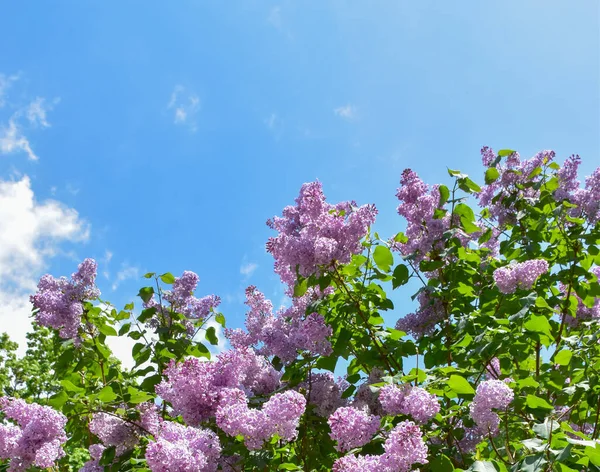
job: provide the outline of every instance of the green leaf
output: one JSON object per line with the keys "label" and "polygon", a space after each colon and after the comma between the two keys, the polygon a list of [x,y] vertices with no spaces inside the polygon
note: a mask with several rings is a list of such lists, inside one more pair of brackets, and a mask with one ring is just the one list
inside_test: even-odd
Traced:
{"label": "green leaf", "polygon": [[99,462],[100,465],[105,466],[110,466],[113,462],[115,458],[116,450],[117,449],[113,446],[106,448],[103,452]]}
{"label": "green leaf", "polygon": [[438,454],[437,456],[433,458],[430,462],[430,470],[437,472],[450,472],[455,470],[455,469],[450,459],[446,456],[442,454]]}
{"label": "green leaf", "polygon": [[550,324],[548,320],[545,316],[532,314],[529,320],[524,323],[524,328],[528,331],[543,334],[549,337],[552,337]]}
{"label": "green leaf", "polygon": [[485,183],[489,185],[490,184],[497,180],[499,176],[499,172],[495,167],[491,167],[486,170],[485,175]]}
{"label": "green leaf", "polygon": [[128,387],[128,392],[130,396],[130,397],[129,401],[134,404],[144,403],[145,402],[152,399],[154,397],[153,396],[143,391],[137,389],[133,387]]}
{"label": "green leaf", "polygon": [[222,313],[218,313],[215,317],[215,321],[221,325],[223,327],[225,327],[225,323],[226,323],[225,317]]}
{"label": "green leaf", "polygon": [[473,394],[476,392],[473,388],[465,378],[461,376],[457,375],[451,375],[447,383],[448,387],[453,391],[458,394]]}
{"label": "green leaf", "polygon": [[496,468],[493,464],[493,463],[486,461],[475,461],[468,470],[470,472],[498,472]]}
{"label": "green leaf", "polygon": [[390,268],[393,264],[393,256],[389,248],[385,246],[380,245],[375,248],[373,255],[374,260],[377,265],[381,270],[385,272],[389,272]]}
{"label": "green leaf", "polygon": [[394,270],[392,284],[394,290],[398,287],[407,283],[409,279],[409,271],[406,265],[400,263]]}
{"label": "green leaf", "polygon": [[526,403],[528,407],[534,409],[539,409],[552,410],[555,408],[544,399],[534,395],[528,394],[526,398]]}
{"label": "green leaf", "polygon": [[122,336],[128,333],[131,327],[131,323],[124,323],[119,330],[118,335],[121,336]]}
{"label": "green leaf", "polygon": [[50,397],[48,401],[48,405],[58,410],[61,410],[64,404],[68,401],[69,397],[65,390],[62,390],[51,397]]}
{"label": "green leaf", "polygon": [[307,279],[303,279],[302,281],[296,283],[294,287],[294,291],[293,293],[294,297],[299,297],[303,296],[306,292],[308,288],[308,281]]}
{"label": "green leaf", "polygon": [[501,149],[503,150],[499,150],[497,154],[498,156],[503,157],[509,156],[514,153],[516,152],[516,151],[509,149]]}
{"label": "green leaf", "polygon": [[327,357],[321,357],[317,360],[316,365],[316,367],[322,369],[327,370],[333,372],[335,371],[335,367],[338,359],[338,356],[334,355]]}
{"label": "green leaf", "polygon": [[148,272],[150,273],[146,273],[143,277],[149,279],[155,276],[155,273],[153,272]]}
{"label": "green leaf", "polygon": [[218,345],[219,341],[217,336],[216,335],[216,331],[214,326],[209,326],[206,330],[205,338],[213,345]]}
{"label": "green leaf", "polygon": [[454,209],[454,213],[462,218],[465,218],[466,221],[473,222],[475,221],[475,215],[472,209],[467,205],[463,203],[459,203]]}
{"label": "green leaf", "polygon": [[298,465],[291,463],[283,463],[278,466],[278,470],[302,470]]}
{"label": "green leaf", "polygon": [[146,303],[151,299],[154,293],[154,291],[153,287],[144,287],[139,290],[138,296]]}
{"label": "green leaf", "polygon": [[174,283],[175,282],[175,278],[171,273],[167,272],[167,273],[161,275],[160,278],[162,282],[169,285]]}
{"label": "green leaf", "polygon": [[148,392],[154,392],[156,388],[154,388],[157,384],[161,382],[162,378],[161,374],[156,374],[145,378],[142,382],[140,386],[141,389]]}
{"label": "green leaf", "polygon": [[114,392],[111,387],[107,385],[98,393],[98,399],[101,401],[106,403],[114,401],[117,397],[117,396]]}
{"label": "green leaf", "polygon": [[440,185],[438,190],[440,194],[439,205],[437,206],[441,207],[448,201],[450,194],[448,187],[444,185]]}
{"label": "green leaf", "polygon": [[105,324],[101,324],[97,326],[99,331],[103,334],[107,336],[117,336],[117,331],[111,326]]}
{"label": "green leaf", "polygon": [[563,349],[555,355],[554,360],[555,363],[561,365],[565,366],[569,364],[573,355],[572,351],[568,349]]}
{"label": "green leaf", "polygon": [[71,381],[67,379],[64,379],[60,381],[60,383],[67,392],[72,392],[81,393],[85,391],[85,389],[81,387],[74,385]]}

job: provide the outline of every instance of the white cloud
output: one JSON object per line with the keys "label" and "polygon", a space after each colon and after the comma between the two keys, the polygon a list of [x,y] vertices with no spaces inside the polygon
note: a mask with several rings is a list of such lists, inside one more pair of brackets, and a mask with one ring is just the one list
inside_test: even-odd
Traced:
{"label": "white cloud", "polygon": [[8,76],[4,74],[0,74],[0,107],[4,106],[6,102],[5,102],[4,98],[8,89],[13,85],[11,84],[18,80],[19,76],[15,75]]}
{"label": "white cloud", "polygon": [[244,263],[240,268],[240,274],[244,275],[246,277],[250,277],[255,271],[258,267],[259,266],[255,263],[249,262],[251,263]]}
{"label": "white cloud", "polygon": [[30,123],[34,125],[38,125],[42,127],[50,127],[50,124],[47,120],[47,112],[52,110],[55,104],[59,103],[59,99],[55,99],[52,104],[47,104],[45,98],[38,97],[28,105],[25,111],[26,116]]}
{"label": "white cloud", "polygon": [[5,331],[20,344],[20,353],[25,351],[25,335],[30,329],[30,319],[31,307],[29,301],[29,295],[35,292],[39,277],[48,264],[50,259],[61,252],[61,244],[65,242],[83,242],[89,239],[90,230],[89,226],[76,211],[54,200],[38,202],[31,187],[30,179],[26,175],[18,181],[0,181],[0,331]]}
{"label": "white cloud", "polygon": [[29,140],[22,132],[20,128],[15,121],[14,118],[10,118],[8,127],[0,125],[0,154],[8,154],[20,151],[25,152],[31,160],[38,160],[38,156],[32,150]]}
{"label": "white cloud", "polygon": [[196,131],[197,126],[195,120],[195,116],[198,112],[200,108],[200,99],[196,94],[189,92],[181,85],[176,85],[172,93],[167,108],[174,111],[174,123],[180,125],[187,125],[192,131]]}
{"label": "white cloud", "polygon": [[356,118],[357,116],[357,109],[354,105],[348,104],[347,105],[339,107],[334,109],[334,114],[344,119],[348,120],[352,120]]}
{"label": "white cloud", "polygon": [[121,269],[117,274],[116,278],[113,282],[112,287],[112,291],[116,290],[121,283],[127,280],[140,277],[140,270],[138,267],[132,266],[126,263],[123,263]]}

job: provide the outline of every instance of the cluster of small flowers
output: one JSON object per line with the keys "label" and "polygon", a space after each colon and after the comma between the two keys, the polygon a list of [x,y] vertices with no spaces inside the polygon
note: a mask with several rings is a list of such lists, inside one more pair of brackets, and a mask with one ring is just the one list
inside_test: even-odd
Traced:
{"label": "cluster of small flowers", "polygon": [[83,301],[97,299],[101,293],[95,285],[97,265],[93,259],[85,259],[78,267],[77,272],[73,273],[71,281],[63,277],[57,279],[48,274],[44,275],[40,280],[37,286],[38,290],[36,294],[30,297],[31,302],[37,311],[36,320],[40,325],[49,327],[59,330],[59,335],[65,339],[77,338],[83,312]]}
{"label": "cluster of small flowers", "polygon": [[352,407],[340,407],[329,417],[328,422],[331,430],[330,435],[331,439],[337,442],[336,448],[340,451],[344,452],[356,447],[360,447],[368,443],[380,428],[380,417],[375,415],[371,415],[362,410]]}
{"label": "cluster of small flowers", "polygon": [[368,413],[375,415],[383,416],[385,413],[378,399],[378,395],[371,390],[371,385],[381,382],[385,373],[380,369],[376,367],[371,370],[367,379],[361,384],[359,386],[355,393],[354,398],[350,405],[351,406],[362,410]]}
{"label": "cluster of small flowers", "polygon": [[304,381],[298,387],[306,391],[308,403],[315,406],[315,411],[319,416],[328,417],[337,409],[347,405],[347,400],[342,398],[342,394],[350,385],[345,379],[341,378],[335,379],[333,375],[329,372],[323,373],[312,373],[309,381]]}
{"label": "cluster of small flowers", "polygon": [[439,401],[435,395],[429,393],[423,388],[406,385],[399,387],[395,385],[387,385],[382,387],[379,393],[379,400],[387,414],[394,415],[402,414],[411,416],[415,420],[420,423],[426,423],[440,411]]}
{"label": "cluster of small flowers", "polygon": [[530,159],[522,161],[517,151],[511,154],[506,158],[505,164],[501,163],[491,148],[486,146],[481,149],[482,163],[487,167],[494,166],[500,175],[494,182],[483,186],[478,196],[480,206],[489,208],[491,216],[502,226],[507,223],[511,224],[515,222],[516,213],[513,203],[509,203],[508,197],[517,194],[519,200],[531,198],[536,198],[540,191],[532,186],[523,186],[529,182],[539,182],[542,177],[541,175],[531,175],[534,170],[553,160],[555,156],[554,151],[546,150],[538,153]]}
{"label": "cluster of small flowers", "polygon": [[115,455],[119,456],[136,445],[139,439],[138,435],[139,429],[134,424],[127,422],[119,417],[108,413],[100,412],[94,414],[89,425],[89,430],[98,437],[105,447],[115,446]]}
{"label": "cluster of small flowers", "polygon": [[384,453],[378,456],[374,455],[366,455],[362,456],[348,455],[337,460],[333,467],[333,472],[357,472],[361,471],[380,472],[407,472],[411,470],[414,464],[424,464],[428,463],[427,457],[428,449],[423,439],[421,429],[411,421],[402,421],[390,433],[384,444]]}
{"label": "cluster of small flowers", "polygon": [[24,471],[33,466],[44,468],[54,467],[56,461],[65,455],[62,446],[67,439],[64,429],[68,420],[63,414],[48,407],[35,404],[28,404],[24,400],[7,397],[0,397],[0,409],[6,418],[14,421],[18,425],[8,424],[10,425],[0,424],[0,459],[10,460],[9,472],[19,472]]}
{"label": "cluster of small flowers", "polygon": [[447,214],[441,218],[434,218],[435,209],[441,208],[439,186],[434,186],[430,189],[418,176],[412,169],[405,169],[402,174],[400,182],[401,186],[397,191],[396,195],[400,203],[397,209],[398,213],[407,220],[407,227],[405,233],[408,240],[406,243],[394,243],[393,247],[398,250],[404,255],[414,255],[417,261],[421,260],[434,249],[443,247],[443,235],[450,225],[450,218]]}
{"label": "cluster of small flowers", "polygon": [[79,472],[104,472],[104,466],[100,465],[100,461],[102,457],[103,453],[106,448],[101,444],[91,444],[88,449],[91,457],[91,459],[84,464],[82,468],[79,469]]}
{"label": "cluster of small flowers", "polygon": [[367,233],[369,226],[374,223],[377,211],[373,205],[366,205],[356,208],[355,202],[343,202],[333,205],[326,203],[321,182],[303,183],[295,206],[288,206],[283,211],[282,217],[275,217],[267,222],[268,226],[278,232],[277,236],[269,238],[267,245],[267,251],[272,254],[275,260],[275,271],[290,289],[294,286],[296,279],[296,271],[305,278],[319,272],[321,266],[329,266],[334,260],[343,263],[348,263],[352,255],[362,252],[361,240]]}
{"label": "cluster of small flowers", "polygon": [[149,443],[145,455],[149,469],[153,472],[213,472],[217,470],[221,449],[218,437],[212,430],[189,427],[172,422],[163,422],[155,440]]}
{"label": "cluster of small flowers", "polygon": [[303,296],[294,298],[291,307],[282,309],[273,314],[273,306],[256,287],[251,286],[246,289],[246,304],[250,309],[246,316],[246,333],[240,329],[226,330],[226,336],[234,347],[239,348],[252,347],[257,348],[258,352],[266,356],[277,356],[284,363],[288,363],[296,359],[298,351],[308,351],[312,354],[326,356],[332,353],[331,345],[327,338],[332,334],[331,327],[326,325],[323,317],[315,312],[305,316],[307,306],[318,295],[312,290]]}
{"label": "cluster of small flowers", "polygon": [[156,386],[156,392],[165,400],[171,403],[177,415],[181,414],[187,423],[195,426],[215,415],[219,402],[219,397],[222,390],[232,388],[240,388],[251,394],[264,394],[272,392],[278,387],[281,375],[271,366],[265,358],[257,355],[250,349],[237,349],[220,354],[215,362],[205,362],[194,358],[190,358],[178,364],[173,362],[162,373],[168,378]]}
{"label": "cluster of small flowers", "polygon": [[246,446],[250,449],[259,449],[267,439],[276,434],[284,441],[293,441],[297,436],[297,429],[301,415],[305,412],[306,404],[306,399],[298,392],[291,390],[273,395],[267,402],[262,405],[262,409],[248,408],[248,398],[242,390],[235,388],[221,390],[219,406],[216,413],[216,425],[231,436],[243,435]]}
{"label": "cluster of small flowers", "polygon": [[[220,297],[213,295],[208,295],[198,299],[194,295],[200,277],[195,273],[191,271],[184,271],[181,277],[175,278],[172,290],[164,291],[162,295],[163,303],[167,302],[171,306],[167,308],[161,305],[154,295],[145,304],[145,308],[155,308],[161,316],[170,319],[170,310],[183,314],[188,319],[205,319],[214,310],[219,306],[221,302]],[[148,326],[155,329],[160,327],[161,323],[158,314],[148,321]],[[193,336],[195,330],[194,326],[189,320],[185,320],[183,323],[186,328],[188,335]]]}
{"label": "cluster of small flowers", "polygon": [[580,183],[577,177],[578,170],[581,160],[579,156],[574,155],[568,158],[565,162],[562,168],[558,170],[557,175],[559,182],[559,188],[555,191],[554,195],[557,200],[567,200],[579,207],[571,211],[571,216],[580,216],[585,215],[590,222],[594,224],[600,221],[600,168],[595,169],[593,173],[585,179],[585,188],[580,188]]}
{"label": "cluster of small flowers", "polygon": [[494,280],[500,291],[505,294],[514,293],[518,288],[527,290],[531,289],[538,277],[549,271],[549,266],[547,261],[543,259],[535,259],[519,263],[511,264],[508,266],[499,268],[494,271],[493,276]]}
{"label": "cluster of small flowers", "polygon": [[[596,320],[600,319],[600,298],[596,297],[592,306],[590,307],[586,306],[581,298],[573,291],[571,291],[570,296],[576,298],[577,302],[576,317],[566,316],[565,321],[569,326],[576,326],[584,321]],[[597,278],[600,282],[600,267],[595,267],[590,270]],[[566,286],[560,282],[559,286],[562,292],[566,295],[568,291]]]}
{"label": "cluster of small flowers", "polygon": [[428,292],[422,291],[417,298],[420,304],[419,308],[416,312],[408,314],[397,321],[395,328],[409,334],[418,339],[425,335],[433,333],[436,324],[445,319],[445,311],[442,303],[440,299],[432,297]]}
{"label": "cluster of small flowers", "polygon": [[498,434],[500,419],[497,413],[491,410],[496,409],[502,410],[506,409],[514,397],[513,391],[504,381],[494,379],[481,382],[476,389],[476,394],[474,399],[470,406],[470,413],[473,420],[477,426],[480,432],[494,436]]}

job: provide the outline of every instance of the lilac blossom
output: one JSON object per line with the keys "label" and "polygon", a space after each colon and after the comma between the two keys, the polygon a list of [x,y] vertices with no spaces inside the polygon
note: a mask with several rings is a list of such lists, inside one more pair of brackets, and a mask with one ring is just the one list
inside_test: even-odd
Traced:
{"label": "lilac blossom", "polygon": [[342,378],[335,379],[333,375],[329,372],[324,373],[311,373],[310,381],[304,382],[298,386],[305,390],[309,404],[315,405],[315,411],[319,416],[328,417],[337,409],[347,405],[347,400],[342,398],[342,393],[351,385]]}
{"label": "lilac blossom", "polygon": [[289,308],[283,308],[276,313],[273,312],[273,306],[255,286],[249,286],[246,291],[246,304],[249,308],[246,318],[246,333],[240,329],[226,330],[225,334],[233,346],[237,348],[254,347],[262,354],[266,356],[278,356],[285,364],[293,361],[297,356],[299,351],[308,351],[313,354],[325,356],[331,354],[332,350],[328,337],[332,334],[331,327],[325,324],[323,316],[317,313],[305,314],[309,304],[320,295],[311,290],[303,296],[294,298]]}
{"label": "lilac blossom", "polygon": [[335,261],[344,264],[349,262],[352,255],[362,252],[361,239],[367,234],[369,226],[374,223],[377,211],[373,205],[366,205],[357,208],[355,202],[344,202],[333,205],[326,202],[321,182],[303,183],[295,205],[284,208],[282,217],[275,217],[267,222],[268,226],[278,232],[277,236],[269,238],[267,245],[267,251],[272,254],[275,260],[275,271],[291,290],[296,281],[296,269],[303,278],[321,272],[321,267],[330,266]]}
{"label": "lilac blossom", "polygon": [[44,468],[54,467],[57,460],[65,455],[62,446],[67,439],[64,429],[68,420],[63,414],[48,407],[35,404],[28,404],[24,400],[7,397],[0,397],[0,409],[6,418],[14,421],[17,425],[9,424],[0,424],[0,459],[10,460],[9,472],[19,472],[24,471],[33,466]]}
{"label": "lilac blossom", "polygon": [[200,429],[186,426],[172,422],[164,422],[155,441],[150,441],[145,454],[148,466],[152,472],[213,472],[217,470],[221,449],[218,437],[215,433],[207,429]]}
{"label": "lilac blossom", "polygon": [[248,408],[248,398],[242,390],[234,388],[221,391],[219,406],[216,413],[216,423],[225,433],[231,436],[243,435],[246,446],[250,449],[260,449],[264,442],[276,434],[284,441],[288,442],[294,440],[297,436],[297,429],[300,417],[304,413],[306,405],[306,399],[299,393],[291,390],[273,395],[260,409]]}
{"label": "lilac blossom", "polygon": [[471,416],[480,431],[484,434],[490,433],[493,437],[498,434],[500,419],[498,414],[492,410],[502,410],[506,409],[515,396],[512,390],[504,381],[493,379],[495,380],[486,380],[480,383],[477,388],[475,397],[470,406],[470,410]]}
{"label": "lilac blossom", "polygon": [[98,437],[105,447],[109,447],[114,446],[116,456],[120,456],[126,451],[134,447],[138,442],[138,438],[139,428],[132,424],[114,415],[102,412],[94,414],[89,425],[89,430]]}
{"label": "lilac blossom", "polygon": [[333,472],[409,472],[415,464],[424,464],[428,463],[427,457],[428,449],[422,437],[422,433],[419,427],[410,421],[402,421],[389,434],[384,444],[384,453],[380,455],[366,455],[362,456],[348,455],[337,460],[333,466]]}
{"label": "lilac blossom", "polygon": [[429,393],[422,388],[405,385],[401,387],[394,385],[387,385],[382,387],[379,393],[379,400],[387,414],[394,415],[402,414],[411,416],[415,420],[420,423],[425,423],[435,416],[440,410],[440,406],[437,397]]}
{"label": "lilac blossom", "polygon": [[518,289],[523,289],[527,290],[531,289],[538,278],[549,270],[548,262],[543,259],[535,259],[519,263],[513,263],[507,266],[496,269],[493,274],[494,280],[500,291],[505,294],[513,293]]}
{"label": "lilac blossom", "polygon": [[445,319],[445,312],[443,304],[440,299],[432,297],[428,292],[423,291],[417,296],[420,306],[416,312],[408,314],[397,321],[395,328],[409,334],[418,339],[425,335],[429,335],[433,333],[436,324]]}
{"label": "lilac blossom", "polygon": [[366,413],[366,412],[353,407],[343,407],[338,409],[328,418],[328,423],[331,429],[330,437],[339,444],[336,446],[339,451],[347,451],[354,448],[363,446],[368,443],[380,428],[380,417]]}
{"label": "lilac blossom", "polygon": [[95,285],[97,265],[93,259],[85,259],[78,267],[77,272],[73,273],[70,281],[63,277],[57,279],[48,274],[42,276],[38,284],[38,292],[29,298],[36,311],[36,320],[40,325],[49,327],[59,330],[59,335],[65,339],[77,338],[83,312],[83,303],[87,300],[97,299],[101,293]]}
{"label": "lilac blossom", "polygon": [[250,349],[237,349],[220,354],[215,362],[202,361],[196,358],[190,358],[177,364],[173,362],[167,367],[163,373],[167,378],[156,386],[156,392],[165,400],[171,403],[177,415],[181,414],[188,424],[195,426],[215,415],[219,402],[220,393],[224,389],[239,388],[251,394],[264,394],[272,392],[279,384],[280,374],[262,357],[257,355]]}
{"label": "lilac blossom", "polygon": [[89,446],[89,451],[91,459],[84,464],[82,468],[79,469],[79,472],[104,472],[104,466],[99,464],[102,457],[105,447],[101,444],[93,444]]}

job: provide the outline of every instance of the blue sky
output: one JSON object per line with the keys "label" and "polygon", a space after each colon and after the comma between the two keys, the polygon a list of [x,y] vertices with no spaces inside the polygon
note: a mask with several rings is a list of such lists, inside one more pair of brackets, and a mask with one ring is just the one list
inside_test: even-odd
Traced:
{"label": "blue sky", "polygon": [[[380,211],[376,229],[386,237],[402,228],[394,195],[402,169],[410,166],[431,184],[447,180],[446,167],[459,168],[481,182],[479,152],[481,145],[517,149],[526,157],[542,149],[555,149],[561,161],[573,152],[582,155],[585,174],[600,164],[600,8],[597,0],[546,0],[487,2],[394,1],[366,2],[332,1],[128,2],[59,0],[52,2],[6,2],[0,21],[0,245],[0,328],[20,340],[26,327],[27,297],[41,273],[70,274],[83,257],[98,259],[103,297],[120,306],[134,298],[144,272],[195,270],[201,277],[198,294],[216,293],[223,298],[222,309],[232,327],[244,322],[243,289],[254,283],[278,304],[283,294],[263,245],[271,233],[264,222],[293,201],[302,182],[320,179],[330,201],[353,199],[360,203],[375,203]],[[395,319],[411,310],[408,303],[396,307]]]}

